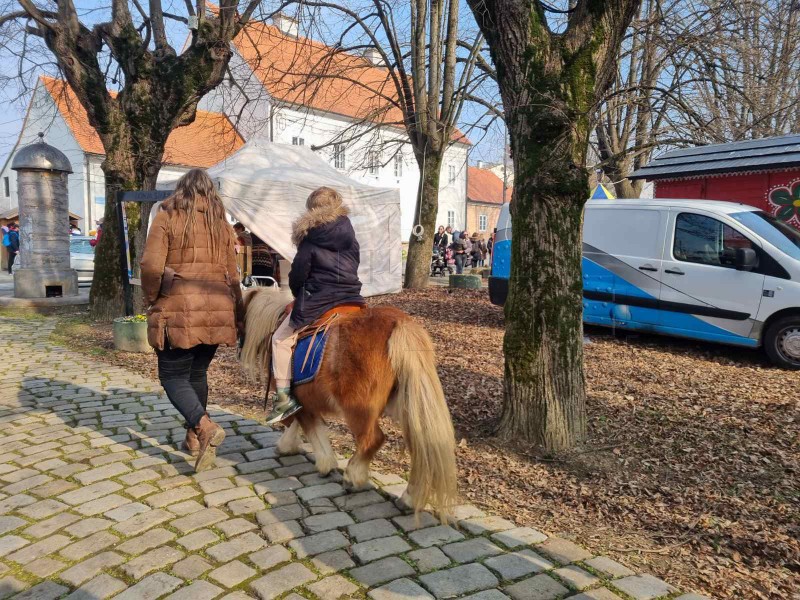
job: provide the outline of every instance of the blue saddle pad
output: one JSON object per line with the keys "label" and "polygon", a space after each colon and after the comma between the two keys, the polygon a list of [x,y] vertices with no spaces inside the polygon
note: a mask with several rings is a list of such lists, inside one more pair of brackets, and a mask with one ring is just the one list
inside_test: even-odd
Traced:
{"label": "blue saddle pad", "polygon": [[299,385],[308,383],[314,380],[322,363],[324,352],[328,337],[327,332],[320,332],[315,335],[305,337],[298,342],[295,347],[293,359],[293,385]]}

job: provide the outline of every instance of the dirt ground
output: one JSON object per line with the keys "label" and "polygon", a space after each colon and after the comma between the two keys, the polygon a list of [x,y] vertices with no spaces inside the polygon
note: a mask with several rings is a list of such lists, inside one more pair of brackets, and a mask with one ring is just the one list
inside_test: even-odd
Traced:
{"label": "dirt ground", "polygon": [[[440,373],[459,439],[458,458],[463,498],[507,518],[574,539],[591,549],[652,573],[682,587],[721,598],[800,598],[800,374],[773,368],[756,352],[645,335],[615,336],[605,329],[587,329],[586,374],[588,393],[589,435],[585,445],[563,456],[543,456],[531,448],[509,443],[492,436],[502,403],[502,310],[489,304],[485,291],[449,293],[442,288],[371,300],[395,305],[420,319],[436,342]],[[155,357],[113,352],[109,327],[66,318],[58,332],[65,342],[103,359],[155,376]],[[264,392],[244,380],[236,366],[234,349],[223,349],[210,370],[211,399],[247,412],[259,411]],[[388,443],[378,455],[376,468],[401,474],[407,469],[397,432],[387,423]],[[345,456],[351,451],[351,439],[343,427],[333,424],[334,444]]]}

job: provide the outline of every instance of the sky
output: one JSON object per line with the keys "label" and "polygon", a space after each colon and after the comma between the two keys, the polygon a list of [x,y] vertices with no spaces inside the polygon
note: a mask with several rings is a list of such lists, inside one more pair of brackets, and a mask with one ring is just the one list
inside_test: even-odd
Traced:
{"label": "sky", "polygon": [[[43,68],[29,63],[24,68],[23,82],[18,78],[19,62],[13,54],[19,47],[6,44],[0,50],[0,164],[3,164],[15,145],[22,126],[30,96],[29,92],[39,74],[57,75],[57,71],[52,63]],[[478,119],[485,109],[466,106],[463,112],[460,127],[467,132],[474,146],[470,154],[470,161],[473,165],[479,160],[491,162],[502,160],[504,129],[502,122],[496,121],[487,132],[469,129],[469,123]],[[74,0],[82,22],[90,26],[108,17],[108,2],[95,0]],[[174,47],[181,48],[187,32],[185,24],[168,20],[169,36]],[[304,34],[315,39],[323,39],[338,35],[335,26],[305,28]],[[466,2],[461,2],[461,22],[470,36],[477,29]],[[185,7],[182,0],[163,0],[164,11],[185,15]],[[17,8],[15,0],[0,0],[0,15]],[[402,18],[405,2],[400,0],[395,4],[397,17]],[[263,10],[268,10],[270,0],[265,0]],[[353,6],[364,0],[350,0]],[[38,59],[39,63],[47,62],[47,59]],[[494,91],[490,90],[487,94],[494,95]]]}

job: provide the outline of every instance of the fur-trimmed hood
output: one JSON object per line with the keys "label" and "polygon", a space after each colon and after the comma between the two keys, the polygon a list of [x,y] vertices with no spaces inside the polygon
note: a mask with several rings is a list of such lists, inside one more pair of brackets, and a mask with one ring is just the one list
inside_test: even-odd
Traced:
{"label": "fur-trimmed hood", "polygon": [[[301,216],[292,226],[292,241],[297,248],[305,238],[320,238],[318,239],[309,239],[318,245],[329,246],[332,240],[337,247],[336,240],[326,239],[336,234],[339,228],[326,226],[333,226],[340,218],[349,216],[349,210],[346,206],[342,205],[337,207],[328,207],[311,209]],[[342,240],[342,246],[348,246],[353,240]],[[345,228],[352,232],[352,226]]]}

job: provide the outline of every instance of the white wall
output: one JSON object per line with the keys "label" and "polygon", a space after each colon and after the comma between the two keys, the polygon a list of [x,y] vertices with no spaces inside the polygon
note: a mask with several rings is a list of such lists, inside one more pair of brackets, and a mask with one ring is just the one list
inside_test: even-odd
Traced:
{"label": "white wall", "polygon": [[88,209],[88,215],[83,229],[85,234],[96,227],[96,222],[104,216],[105,206],[105,188],[104,175],[101,166],[104,157],[96,155],[87,155],[86,159],[87,167],[85,171],[88,177],[86,185],[86,201]]}

